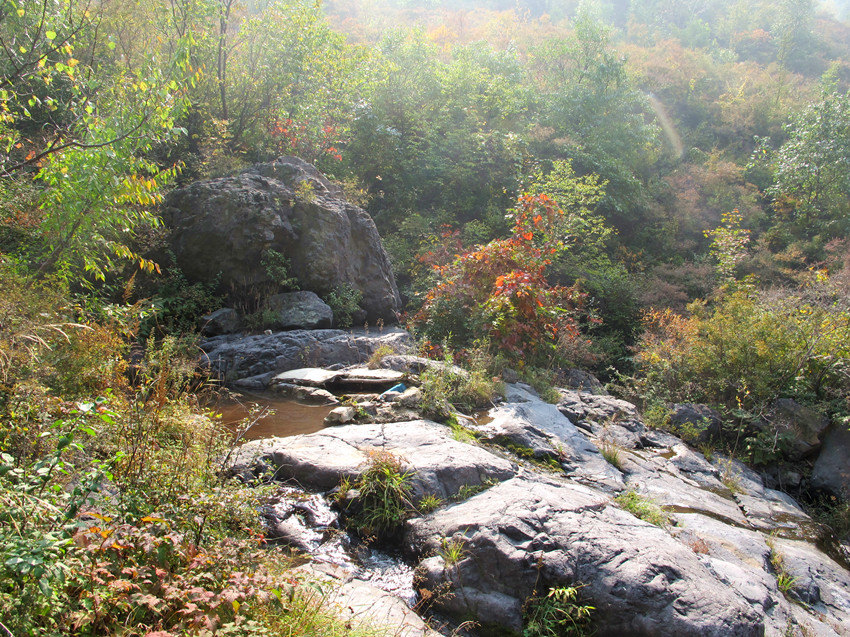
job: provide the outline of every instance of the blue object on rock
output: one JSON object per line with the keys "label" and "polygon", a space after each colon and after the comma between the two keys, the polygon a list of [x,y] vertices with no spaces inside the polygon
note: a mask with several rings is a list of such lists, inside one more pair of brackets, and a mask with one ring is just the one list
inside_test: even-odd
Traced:
{"label": "blue object on rock", "polygon": [[406,386],[400,383],[392,387],[386,391],[379,395],[379,399],[382,399],[390,394],[396,393],[400,394],[406,390]]}

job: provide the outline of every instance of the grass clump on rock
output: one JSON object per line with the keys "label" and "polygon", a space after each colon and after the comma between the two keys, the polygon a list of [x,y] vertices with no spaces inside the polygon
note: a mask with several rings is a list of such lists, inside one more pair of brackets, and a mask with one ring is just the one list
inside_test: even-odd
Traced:
{"label": "grass clump on rock", "polygon": [[381,537],[392,535],[415,508],[410,499],[412,489],[410,472],[403,471],[400,460],[389,452],[376,451],[371,454],[368,467],[353,484],[346,509],[355,513],[350,518],[356,530],[362,535],[374,535]]}
{"label": "grass clump on rock", "polygon": [[663,527],[670,523],[669,517],[662,507],[649,498],[643,496],[632,490],[629,490],[618,495],[615,500],[622,508],[641,519],[657,526]]}

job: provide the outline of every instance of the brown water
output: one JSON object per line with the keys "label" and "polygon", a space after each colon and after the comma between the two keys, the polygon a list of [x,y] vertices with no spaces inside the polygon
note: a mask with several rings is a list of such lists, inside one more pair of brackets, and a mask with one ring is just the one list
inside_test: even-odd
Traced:
{"label": "brown water", "polygon": [[283,437],[316,432],[324,428],[324,419],[333,408],[333,405],[316,406],[283,399],[273,394],[259,393],[233,393],[230,398],[223,398],[210,408],[217,414],[221,414],[220,422],[235,432],[242,432],[250,422],[245,420],[253,413],[254,423],[242,437],[246,440],[250,440],[274,437]]}

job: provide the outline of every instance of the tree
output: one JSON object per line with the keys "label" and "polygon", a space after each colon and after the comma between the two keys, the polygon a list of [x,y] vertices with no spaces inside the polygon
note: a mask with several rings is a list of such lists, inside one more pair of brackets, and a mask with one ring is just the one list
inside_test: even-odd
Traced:
{"label": "tree", "polygon": [[[147,63],[131,71],[109,61],[107,53],[97,57],[94,52],[114,49],[98,35],[99,16],[92,7],[50,0],[19,0],[4,5],[0,30],[0,115],[3,127],[0,132],[4,153],[0,158],[1,179],[34,177],[39,190],[38,204],[41,214],[34,253],[27,256],[35,262],[35,278],[55,269],[81,268],[96,278],[103,278],[115,257],[131,258],[150,270],[155,265],[133,253],[129,246],[138,225],[159,223],[154,210],[163,186],[176,174],[176,166],[160,167],[147,157],[155,146],[179,133],[173,123],[185,105],[182,83],[188,68],[191,35],[173,43],[173,55],[165,58],[150,50]],[[87,62],[76,57],[78,44],[89,48]]]}
{"label": "tree", "polygon": [[772,168],[774,183],[767,190],[777,211],[800,223],[810,234],[823,233],[829,236],[845,235],[848,229],[848,218],[850,214],[850,93],[841,93],[833,89],[824,92],[821,100],[808,106],[794,118],[787,127],[788,140],[773,154],[768,145],[763,143],[756,153],[756,158],[764,158]]}

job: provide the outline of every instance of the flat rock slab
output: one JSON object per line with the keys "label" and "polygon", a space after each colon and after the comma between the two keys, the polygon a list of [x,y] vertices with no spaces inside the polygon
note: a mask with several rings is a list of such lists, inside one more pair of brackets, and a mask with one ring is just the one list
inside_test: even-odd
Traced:
{"label": "flat rock slab", "polygon": [[349,387],[382,388],[388,388],[404,381],[408,376],[403,372],[386,369],[370,369],[366,367],[359,367],[357,368],[343,370],[338,376],[333,379],[332,384],[336,387],[342,389]]}
{"label": "flat rock slab", "polygon": [[328,405],[339,404],[340,401],[331,393],[325,390],[315,387],[303,386],[280,382],[269,385],[269,389],[282,397],[304,403],[322,405]]}
{"label": "flat rock slab", "polygon": [[[435,555],[422,561],[417,572],[419,584],[433,591],[450,591],[436,598],[437,607],[459,618],[471,615],[484,623],[492,623],[520,631],[522,602],[537,588],[582,584],[582,595],[597,609],[592,617],[601,635],[704,636],[715,637],[763,635],[764,623],[746,599],[716,578],[691,549],[672,538],[668,533],[614,506],[605,494],[585,486],[516,477],[459,504],[408,522],[406,542],[421,552]],[[448,567],[439,553],[445,537],[463,542],[465,556],[457,563]]]}
{"label": "flat rock slab", "polygon": [[609,490],[622,490],[624,486],[622,474],[603,457],[596,446],[583,434],[554,406],[517,386],[512,386],[509,396],[514,402],[507,402],[489,411],[485,423],[471,427],[481,433],[486,440],[531,450],[535,457],[555,459],[559,462],[567,475],[575,480]]}
{"label": "flat rock slab", "polygon": [[270,382],[270,385],[279,384],[291,384],[315,387],[321,387],[325,386],[340,376],[342,372],[329,370],[321,368],[301,368],[283,372],[274,376]]}
{"label": "flat rock slab", "polygon": [[400,637],[440,637],[439,633],[430,628],[402,599],[367,582],[353,577],[342,569],[322,564],[308,564],[295,570],[309,581],[319,583],[326,592],[322,600],[323,606],[332,608],[334,613],[342,620],[353,627],[386,631],[388,635]]}
{"label": "flat rock slab", "polygon": [[454,440],[448,427],[428,421],[418,420],[384,424],[346,425],[307,435],[251,441],[241,446],[232,455],[229,464],[231,472],[242,475],[260,472],[272,472],[275,479],[295,481],[305,489],[327,490],[337,486],[342,478],[356,479],[368,466],[370,455],[376,451],[386,451],[397,457],[406,471],[412,471],[413,497],[432,494],[445,499],[453,497],[465,486],[476,487],[511,478],[518,470],[514,464],[479,447]]}

